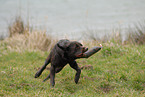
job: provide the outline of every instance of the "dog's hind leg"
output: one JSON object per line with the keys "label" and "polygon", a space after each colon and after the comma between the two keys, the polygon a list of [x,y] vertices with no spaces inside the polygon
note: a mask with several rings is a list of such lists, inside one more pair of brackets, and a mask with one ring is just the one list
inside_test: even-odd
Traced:
{"label": "dog's hind leg", "polygon": [[46,60],[44,64],[35,75],[35,78],[39,77],[43,71],[50,62],[50,55],[49,55]]}
{"label": "dog's hind leg", "polygon": [[50,74],[42,81],[44,82],[50,78]]}
{"label": "dog's hind leg", "polygon": [[74,62],[69,63],[72,68],[75,69],[77,73],[76,72],[75,79],[75,83],[77,84],[79,80],[81,72],[81,69],[79,68],[77,63],[75,62],[77,61],[72,61]]}
{"label": "dog's hind leg", "polygon": [[55,68],[52,66],[51,65],[50,72],[50,83],[53,88],[55,84]]}
{"label": "dog's hind leg", "polygon": [[[63,67],[59,68],[57,68],[55,69],[55,73],[57,73],[61,71]],[[50,74],[42,81],[44,82],[50,78]]]}

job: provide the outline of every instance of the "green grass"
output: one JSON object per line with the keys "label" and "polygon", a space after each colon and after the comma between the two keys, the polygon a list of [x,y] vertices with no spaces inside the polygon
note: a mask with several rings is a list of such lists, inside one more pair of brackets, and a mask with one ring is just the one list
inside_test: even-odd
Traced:
{"label": "green grass", "polygon": [[55,88],[50,88],[49,80],[43,83],[43,79],[49,74],[49,70],[45,70],[39,78],[35,79],[34,76],[37,71],[43,64],[49,52],[44,52],[38,51],[32,52],[28,51],[18,52],[12,52],[7,49],[5,44],[0,44],[0,96],[4,97],[9,96],[19,97],[20,96],[24,97],[27,96],[32,97],[36,96],[43,97],[68,97],[79,97],[77,96],[84,97],[101,97],[99,96],[106,97],[114,97],[118,96],[133,97],[144,97],[145,95],[145,45],[133,46],[135,45],[127,45],[109,44],[109,45],[104,43],[102,50],[91,57],[87,59],[81,59],[77,60],[80,67],[86,65],[92,65],[94,69],[88,70],[90,69],[82,69],[81,77],[78,84],[75,84],[74,79],[76,71],[71,68],[67,65],[61,72],[57,74],[55,79],[56,83]]}

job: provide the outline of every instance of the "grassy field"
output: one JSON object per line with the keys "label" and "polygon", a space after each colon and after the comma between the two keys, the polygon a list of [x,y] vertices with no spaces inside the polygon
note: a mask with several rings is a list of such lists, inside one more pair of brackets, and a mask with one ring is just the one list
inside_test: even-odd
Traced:
{"label": "grassy field", "polygon": [[101,45],[103,45],[103,49],[88,59],[81,59],[77,60],[80,67],[91,65],[94,67],[92,68],[88,68],[82,69],[81,77],[78,84],[75,84],[74,79],[76,71],[71,68],[67,65],[61,72],[57,74],[55,80],[56,80],[56,84],[54,88],[50,88],[49,80],[43,83],[43,79],[49,74],[49,70],[47,68],[39,78],[35,79],[34,76],[36,72],[43,64],[49,52],[35,51],[25,51],[21,52],[11,51],[6,47],[6,44],[1,43],[0,46],[0,96],[3,97],[12,96],[16,97],[23,96],[33,97],[37,96],[42,97],[79,97],[107,97],[118,97],[122,96],[127,97],[144,97],[145,95],[145,45],[137,45],[139,46],[131,45],[121,45],[114,43],[105,43]]}

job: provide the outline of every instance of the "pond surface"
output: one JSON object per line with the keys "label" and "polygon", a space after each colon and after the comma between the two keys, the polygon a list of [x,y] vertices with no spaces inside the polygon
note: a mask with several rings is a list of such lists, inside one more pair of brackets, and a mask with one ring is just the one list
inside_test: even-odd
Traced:
{"label": "pond surface", "polygon": [[29,19],[30,26],[34,28],[35,29],[45,30],[50,34],[59,38],[63,38],[67,37],[67,38],[79,40],[79,39],[83,39],[84,33],[82,32],[87,32],[87,30],[89,34],[91,30],[96,32],[95,33],[99,32],[104,33],[110,33],[112,29],[119,27],[121,27],[121,29],[125,29],[133,24],[138,22],[139,21],[143,21],[145,18],[145,0],[0,0],[0,35],[2,36],[6,36],[8,35],[7,31],[8,25],[12,23],[16,16],[21,15],[25,23],[25,25]]}

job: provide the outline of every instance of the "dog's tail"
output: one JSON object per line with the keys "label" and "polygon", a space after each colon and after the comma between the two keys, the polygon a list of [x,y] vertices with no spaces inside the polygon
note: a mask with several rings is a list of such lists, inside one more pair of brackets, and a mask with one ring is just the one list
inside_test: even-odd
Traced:
{"label": "dog's tail", "polygon": [[35,78],[39,77],[43,71],[50,62],[51,60],[51,56],[49,55],[45,61],[44,65],[43,65],[35,75]]}

